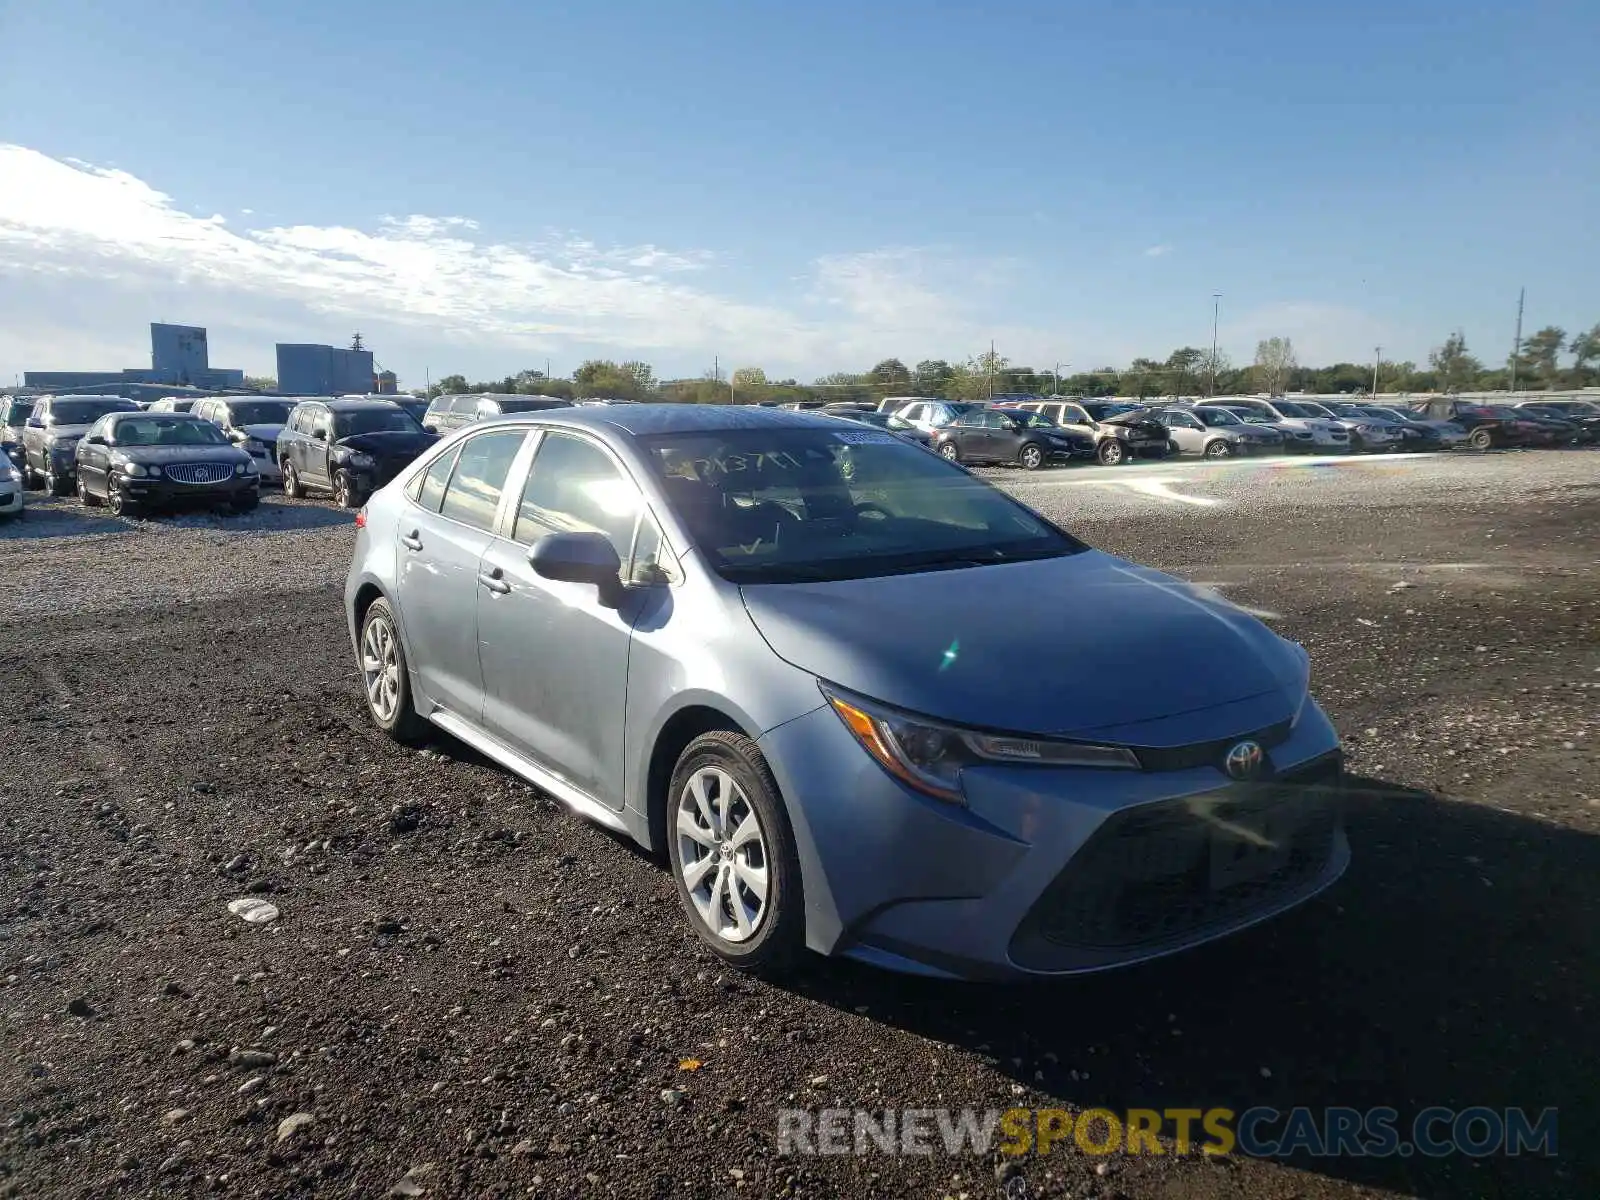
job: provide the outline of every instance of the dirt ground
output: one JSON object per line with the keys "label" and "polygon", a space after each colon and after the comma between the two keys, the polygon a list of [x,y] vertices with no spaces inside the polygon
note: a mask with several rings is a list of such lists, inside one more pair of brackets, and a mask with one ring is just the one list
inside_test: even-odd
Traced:
{"label": "dirt ground", "polygon": [[[1415,490],[1402,474],[1346,503],[1276,505],[1268,482],[1228,509],[1152,499],[1059,514],[1094,544],[1220,588],[1312,651],[1315,693],[1343,732],[1359,786],[1348,817],[1354,864],[1336,888],[1283,920],[1171,961],[1091,979],[1009,988],[936,984],[820,960],[783,987],[727,973],[696,945],[661,867],[445,738],[420,753],[391,744],[367,726],[339,608],[348,526],[315,528],[326,577],[272,567],[296,533],[262,533],[246,588],[141,591],[123,608],[104,586],[115,541],[67,554],[61,537],[0,540],[9,573],[29,576],[28,604],[6,604],[0,648],[0,1194],[20,1197],[225,1196],[989,1196],[1072,1197],[1591,1196],[1600,1194],[1600,754],[1600,453],[1555,488]],[[1559,1108],[1557,1157],[1223,1158],[1049,1156],[1022,1160],[1015,1180],[992,1157],[777,1157],[776,1110],[785,1108],[1258,1106]],[[242,896],[266,897],[282,911],[275,923],[250,925],[227,908]],[[226,553],[209,532],[193,570]]]}

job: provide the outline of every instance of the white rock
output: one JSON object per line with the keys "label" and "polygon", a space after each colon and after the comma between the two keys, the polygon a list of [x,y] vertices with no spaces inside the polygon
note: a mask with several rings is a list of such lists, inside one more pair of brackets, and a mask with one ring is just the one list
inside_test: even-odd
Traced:
{"label": "white rock", "polygon": [[230,912],[250,923],[263,924],[276,920],[281,914],[277,906],[267,901],[251,897],[245,897],[229,902],[228,907]]}

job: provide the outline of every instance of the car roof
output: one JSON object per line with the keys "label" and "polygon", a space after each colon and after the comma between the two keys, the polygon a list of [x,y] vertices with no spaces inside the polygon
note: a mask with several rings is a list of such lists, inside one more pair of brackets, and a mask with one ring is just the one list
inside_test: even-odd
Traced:
{"label": "car roof", "polygon": [[[631,436],[704,432],[715,432],[787,427],[838,430],[837,418],[818,412],[749,406],[678,403],[654,403],[617,406],[565,407],[508,415],[493,422],[506,424],[538,422],[600,431],[609,428]],[[492,423],[483,422],[473,427],[479,430]]]}
{"label": "car roof", "polygon": [[110,394],[87,393],[83,394],[74,393],[54,394],[38,397],[39,400],[48,399],[53,400],[90,400],[105,401],[110,400],[132,402],[121,396]]}
{"label": "car roof", "polygon": [[372,399],[322,399],[310,398],[300,403],[320,403],[334,413],[392,409],[400,407],[392,401]]}
{"label": "car roof", "polygon": [[161,411],[152,412],[146,409],[142,409],[135,411],[124,411],[107,414],[107,419],[115,421],[121,418],[155,419],[204,424],[210,424],[210,422],[189,412]]}

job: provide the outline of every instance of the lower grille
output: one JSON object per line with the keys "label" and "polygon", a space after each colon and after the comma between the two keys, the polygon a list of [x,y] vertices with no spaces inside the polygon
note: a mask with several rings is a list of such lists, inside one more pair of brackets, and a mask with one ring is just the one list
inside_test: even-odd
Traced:
{"label": "lower grille", "polygon": [[164,473],[167,478],[175,482],[191,484],[210,484],[219,483],[232,478],[235,472],[232,464],[198,463],[180,463],[164,466]]}
{"label": "lower grille", "polygon": [[1032,932],[1056,946],[1100,951],[1151,948],[1237,922],[1313,884],[1329,863],[1339,822],[1338,803],[1339,759],[1331,757],[1266,783],[1235,785],[1199,796],[1138,807],[1109,817],[1043,894],[1017,932],[1020,937]]}

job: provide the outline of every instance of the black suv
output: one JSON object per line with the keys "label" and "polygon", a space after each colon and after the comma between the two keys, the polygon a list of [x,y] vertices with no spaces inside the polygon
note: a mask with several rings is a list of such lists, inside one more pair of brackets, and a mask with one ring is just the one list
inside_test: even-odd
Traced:
{"label": "black suv", "polygon": [[314,490],[330,492],[342,507],[359,507],[371,493],[394,478],[400,470],[437,439],[397,404],[386,400],[354,399],[304,402],[297,405],[277,439],[276,454],[282,474],[284,495],[293,499]]}
{"label": "black suv", "polygon": [[84,504],[95,508],[104,502],[116,515],[132,515],[148,509],[179,506],[228,504],[235,512],[254,510],[259,501],[259,471],[248,453],[233,444],[221,430],[204,418],[182,413],[136,411],[106,414],[89,427],[77,447],[77,494]]}
{"label": "black suv", "polygon": [[99,395],[61,395],[40,397],[27,419],[23,431],[23,476],[37,481],[51,495],[62,495],[71,489],[75,472],[75,451],[78,440],[94,422],[108,413],[123,411],[142,412],[135,402],[118,397]]}

